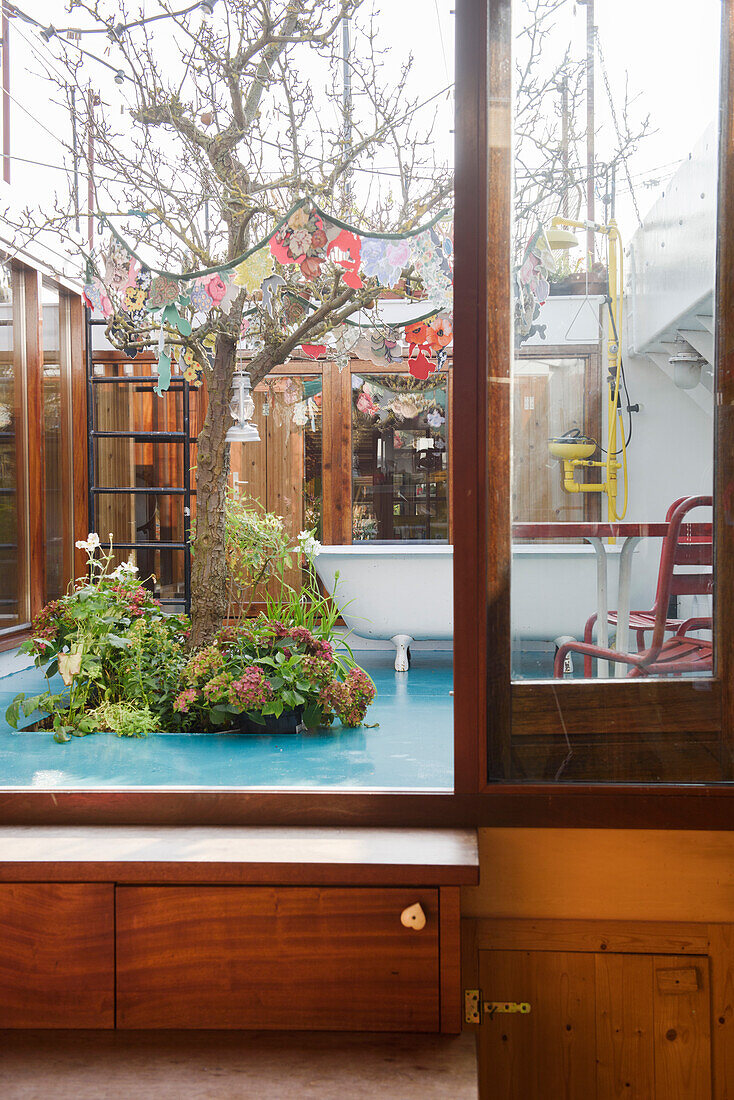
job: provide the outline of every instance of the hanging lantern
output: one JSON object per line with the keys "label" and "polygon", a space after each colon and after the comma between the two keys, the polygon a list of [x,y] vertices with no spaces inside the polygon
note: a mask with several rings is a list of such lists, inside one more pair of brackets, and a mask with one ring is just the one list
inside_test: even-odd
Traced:
{"label": "hanging lantern", "polygon": [[230,412],[235,423],[228,431],[226,435],[226,441],[230,443],[237,442],[259,442],[260,438],[257,427],[252,421],[255,407],[251,392],[251,384],[249,374],[245,371],[235,371],[233,378],[233,391],[230,403]]}

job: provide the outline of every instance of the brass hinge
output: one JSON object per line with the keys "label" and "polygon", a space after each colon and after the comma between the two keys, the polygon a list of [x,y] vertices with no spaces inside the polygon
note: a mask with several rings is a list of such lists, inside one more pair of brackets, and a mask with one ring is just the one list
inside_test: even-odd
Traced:
{"label": "brass hinge", "polygon": [[482,991],[477,989],[466,989],[464,993],[464,1021],[468,1024],[480,1024],[485,1015],[491,1020],[496,1014],[528,1014],[531,1010],[530,1002],[504,1002],[482,1001]]}

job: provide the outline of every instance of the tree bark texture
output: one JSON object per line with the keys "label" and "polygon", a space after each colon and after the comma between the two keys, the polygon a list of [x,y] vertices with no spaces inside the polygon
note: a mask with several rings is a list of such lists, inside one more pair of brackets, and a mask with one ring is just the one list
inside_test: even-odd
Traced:
{"label": "tree bark texture", "polygon": [[208,644],[223,624],[226,613],[227,573],[225,546],[225,511],[229,462],[226,434],[232,423],[229,407],[233,375],[236,361],[236,338],[222,333],[217,339],[214,363],[208,383],[208,401],[203,425],[198,437],[196,479],[196,535],[193,546],[191,576],[192,608],[192,627],[191,644],[195,647]]}

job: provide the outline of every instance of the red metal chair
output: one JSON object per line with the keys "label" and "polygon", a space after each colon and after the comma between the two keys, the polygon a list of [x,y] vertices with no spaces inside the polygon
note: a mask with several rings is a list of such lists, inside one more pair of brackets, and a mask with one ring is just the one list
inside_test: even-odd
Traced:
{"label": "red metal chair", "polygon": [[[710,495],[679,499],[671,506],[667,513],[668,531],[663,541],[655,600],[651,612],[630,612],[630,627],[636,631],[639,649],[637,654],[625,653],[591,644],[591,632],[597,617],[593,616],[587,621],[583,642],[570,642],[560,647],[556,655],[553,675],[562,678],[564,657],[570,651],[584,654],[584,673],[587,678],[591,676],[593,658],[626,663],[631,666],[629,676],[655,675],[713,671],[712,642],[688,636],[691,630],[712,628],[711,618],[669,619],[667,615],[671,595],[708,594],[712,592],[713,577],[711,572],[675,573],[675,566],[711,567],[713,560],[711,537],[697,535],[693,536],[681,530],[685,516],[694,508],[713,506]],[[653,636],[649,648],[645,649],[645,633],[651,631]],[[617,612],[611,612],[608,620],[617,624]],[[665,641],[665,634],[675,630],[673,637]]]}
{"label": "red metal chair", "polygon": [[[652,608],[648,611],[630,611],[629,628],[636,632],[638,653],[645,649],[645,633],[653,630],[660,599],[661,586],[664,582],[663,567],[663,557],[661,552],[655,599]],[[583,641],[587,644],[593,644],[593,630],[598,617],[595,612],[586,622]],[[666,618],[666,632],[677,632],[683,623],[682,619]],[[681,497],[672,503],[668,509],[665,518],[666,523],[669,523],[676,508],[689,498]],[[584,678],[592,678],[592,657],[584,656]],[[609,611],[608,622],[612,625],[618,625],[618,611]],[[688,542],[701,542],[701,536],[684,536],[680,540]]]}

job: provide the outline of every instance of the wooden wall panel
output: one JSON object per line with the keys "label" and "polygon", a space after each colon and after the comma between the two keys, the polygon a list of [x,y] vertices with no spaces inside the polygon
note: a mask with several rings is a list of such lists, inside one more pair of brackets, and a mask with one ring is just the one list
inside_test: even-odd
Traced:
{"label": "wooden wall panel", "polygon": [[596,991],[596,1045],[597,1067],[596,1100],[651,1100],[655,1095],[654,1039],[653,1030],[653,961],[651,956],[633,955],[598,954],[594,956]]}
{"label": "wooden wall panel", "polygon": [[0,885],[0,1028],[109,1028],[114,1026],[114,900],[112,884],[18,883]]}
{"label": "wooden wall panel", "polygon": [[481,885],[462,889],[462,915],[467,916],[581,919],[734,922],[734,832],[669,830],[492,828],[479,830]]}
{"label": "wooden wall panel", "polygon": [[453,886],[441,887],[439,892],[440,918],[440,991],[441,1031],[445,1033],[458,1033],[462,1030],[461,955],[460,888]]}
{"label": "wooden wall panel", "polygon": [[479,1031],[478,1047],[482,1100],[547,1100],[558,1097],[567,1100],[591,1100],[595,1095],[595,1074],[594,955],[581,953],[509,951],[481,951],[480,956],[480,984],[485,1001],[530,1001],[531,1014],[497,1014],[491,1020],[486,1017]]}
{"label": "wooden wall panel", "polygon": [[[118,887],[117,892],[117,1022],[123,1028],[223,1028],[439,1031],[438,892],[434,889],[386,889],[202,887]],[[419,901],[428,917],[426,927],[419,932],[401,926],[401,910]]]}
{"label": "wooden wall panel", "polygon": [[362,364],[356,361],[340,373],[335,363],[324,363],[323,382],[323,483],[323,544],[352,544],[351,429],[351,372],[360,368]]}
{"label": "wooden wall panel", "polygon": [[711,1100],[711,1047],[709,961],[707,957],[685,956],[658,956],[653,959],[655,983],[653,992],[654,1006],[655,1100]]}

